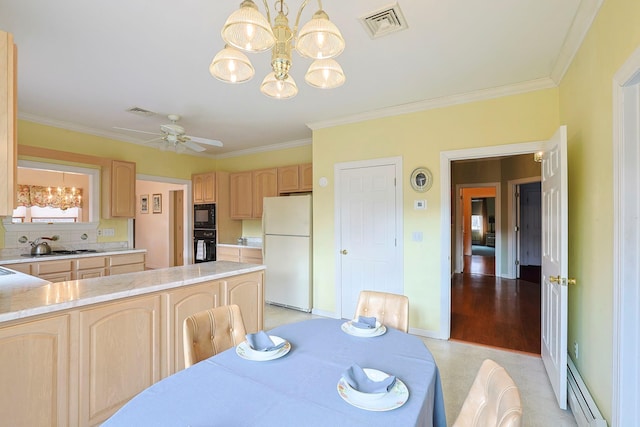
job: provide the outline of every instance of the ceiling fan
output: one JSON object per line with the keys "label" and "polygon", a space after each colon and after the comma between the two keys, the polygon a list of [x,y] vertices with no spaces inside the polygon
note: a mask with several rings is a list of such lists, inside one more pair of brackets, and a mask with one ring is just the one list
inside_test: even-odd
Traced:
{"label": "ceiling fan", "polygon": [[160,133],[157,133],[118,127],[113,127],[116,129],[146,134],[152,135],[156,135],[157,137],[144,142],[148,143],[157,141],[160,143],[159,148],[162,150],[173,149],[178,152],[184,152],[187,148],[193,151],[200,152],[207,150],[199,144],[221,147],[223,146],[221,141],[186,135],[183,127],[177,124],[180,118],[180,115],[170,114],[168,116],[170,123],[160,125]]}

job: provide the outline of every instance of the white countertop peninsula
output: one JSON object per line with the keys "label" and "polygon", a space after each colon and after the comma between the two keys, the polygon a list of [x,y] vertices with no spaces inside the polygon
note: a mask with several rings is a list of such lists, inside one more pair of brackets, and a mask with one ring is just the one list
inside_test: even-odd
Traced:
{"label": "white countertop peninsula", "polygon": [[[0,375],[4,380],[0,386],[0,412],[3,425],[53,425],[80,426],[99,425],[129,400],[154,383],[184,368],[183,333],[184,319],[197,312],[221,305],[238,304],[248,334],[263,329],[263,309],[264,265],[219,261],[183,266],[53,283],[20,273],[0,276]],[[32,408],[47,408],[36,411]]]}
{"label": "white countertop peninsula", "polygon": [[[0,276],[0,323],[92,304],[112,301],[118,299],[151,293],[258,271],[266,269],[264,265],[247,264],[223,261],[197,264],[96,278],[53,283],[27,275],[19,273],[12,275]],[[58,258],[50,255],[47,259]],[[28,261],[34,258],[24,257]]]}

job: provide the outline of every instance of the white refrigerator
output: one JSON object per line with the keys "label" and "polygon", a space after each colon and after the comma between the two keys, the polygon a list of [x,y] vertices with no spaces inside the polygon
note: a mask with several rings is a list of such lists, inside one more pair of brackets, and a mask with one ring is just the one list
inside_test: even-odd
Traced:
{"label": "white refrigerator", "polygon": [[262,222],[263,236],[263,262],[266,266],[265,293],[265,302],[309,312],[312,307],[312,241],[311,237],[312,225],[312,199],[310,194],[278,197],[264,197]]}

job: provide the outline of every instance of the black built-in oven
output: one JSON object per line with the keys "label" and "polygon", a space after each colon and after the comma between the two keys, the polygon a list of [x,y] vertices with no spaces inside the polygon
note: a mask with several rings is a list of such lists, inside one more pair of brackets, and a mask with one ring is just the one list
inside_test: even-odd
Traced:
{"label": "black built-in oven", "polygon": [[194,206],[194,229],[216,229],[216,204],[198,204]]}
{"label": "black built-in oven", "polygon": [[216,260],[216,230],[200,229],[194,229],[194,259],[195,263],[207,262]]}

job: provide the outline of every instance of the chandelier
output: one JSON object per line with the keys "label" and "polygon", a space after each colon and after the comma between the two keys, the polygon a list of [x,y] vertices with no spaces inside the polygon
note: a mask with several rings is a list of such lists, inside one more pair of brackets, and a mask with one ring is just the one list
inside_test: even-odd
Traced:
{"label": "chandelier", "polygon": [[239,9],[230,15],[221,31],[225,46],[213,59],[209,69],[211,74],[216,78],[226,83],[242,83],[251,79],[255,73],[253,66],[246,55],[240,51],[253,52],[272,50],[271,71],[264,79],[260,87],[261,92],[267,96],[278,99],[286,99],[294,97],[299,91],[289,71],[292,65],[292,50],[294,49],[303,57],[314,59],[305,76],[305,82],[316,88],[329,89],[341,86],[345,80],[345,75],[340,65],[333,58],[339,55],[344,50],[345,42],[339,30],[329,19],[318,0],[318,10],[309,21],[298,31],[300,16],[309,0],[304,0],[297,14],[294,28],[290,28],[287,16],[289,11],[284,0],[277,0],[274,5],[277,15],[272,25],[269,8],[265,0],[263,1],[267,17],[261,14],[253,0],[243,0]]}

